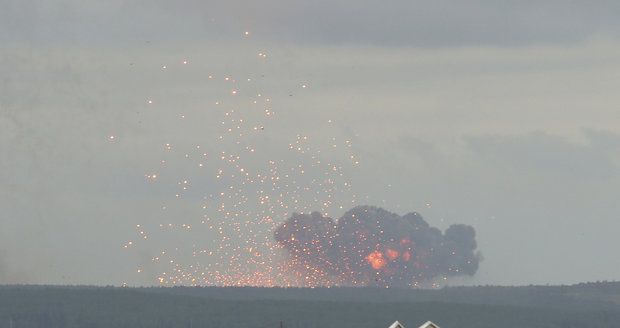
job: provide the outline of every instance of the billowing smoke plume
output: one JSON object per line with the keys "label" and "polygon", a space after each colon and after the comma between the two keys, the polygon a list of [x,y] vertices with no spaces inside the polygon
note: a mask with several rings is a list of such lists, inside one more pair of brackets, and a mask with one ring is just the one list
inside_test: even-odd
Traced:
{"label": "billowing smoke plume", "polygon": [[437,278],[461,275],[473,275],[477,270],[481,256],[476,251],[475,231],[473,227],[460,224],[452,225],[443,234],[439,229],[432,227],[417,213],[411,213],[401,216],[376,207],[360,206],[347,211],[337,222],[316,212],[309,214],[294,214],[277,228],[274,233],[275,240],[288,251],[290,267],[300,279],[308,280],[308,285],[318,285],[332,283],[343,285],[374,286],[421,286]]}

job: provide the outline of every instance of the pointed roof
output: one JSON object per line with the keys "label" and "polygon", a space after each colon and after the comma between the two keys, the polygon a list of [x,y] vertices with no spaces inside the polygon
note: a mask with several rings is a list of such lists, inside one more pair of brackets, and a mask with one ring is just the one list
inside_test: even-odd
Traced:
{"label": "pointed roof", "polygon": [[427,321],[427,322],[420,326],[419,328],[439,328],[439,326],[438,326],[432,322],[431,321]]}
{"label": "pointed roof", "polygon": [[[431,321],[427,321],[422,325],[418,328],[441,328],[438,326]],[[389,326],[389,328],[406,328],[401,324],[398,322],[400,321],[395,321],[392,325]]]}

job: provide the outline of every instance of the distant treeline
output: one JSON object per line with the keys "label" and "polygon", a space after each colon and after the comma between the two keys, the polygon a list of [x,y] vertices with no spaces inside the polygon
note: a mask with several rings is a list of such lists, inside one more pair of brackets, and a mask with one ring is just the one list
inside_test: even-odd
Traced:
{"label": "distant treeline", "polygon": [[454,287],[437,290],[409,290],[358,288],[331,288],[309,289],[285,288],[202,288],[186,287],[164,288],[71,287],[45,286],[0,286],[0,327],[14,328],[133,327],[174,327],[279,328],[281,321],[284,328],[386,328],[395,320],[399,320],[408,328],[413,328],[430,319],[444,328],[580,327],[620,327],[620,283],[593,283],[568,286],[489,287]]}
{"label": "distant treeline", "polygon": [[232,300],[293,300],[316,301],[371,302],[381,303],[390,302],[444,302],[474,304],[549,307],[559,309],[582,311],[587,310],[618,310],[620,305],[620,282],[595,282],[561,286],[519,286],[515,287],[499,286],[447,287],[440,289],[395,289],[373,288],[268,288],[246,287],[157,287],[141,289],[150,292],[192,296],[209,299]]}

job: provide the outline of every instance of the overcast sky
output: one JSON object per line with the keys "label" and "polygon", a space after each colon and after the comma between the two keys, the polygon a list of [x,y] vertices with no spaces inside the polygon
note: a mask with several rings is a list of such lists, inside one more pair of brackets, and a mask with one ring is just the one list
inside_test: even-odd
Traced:
{"label": "overcast sky", "polygon": [[[290,149],[273,147],[280,142],[285,146],[299,134],[309,136],[315,149],[330,149],[332,138],[350,141],[360,164],[343,168],[360,202],[401,213],[418,210],[430,224],[444,229],[453,222],[474,225],[483,259],[477,276],[453,282],[467,284],[555,284],[599,280],[620,280],[620,259],[614,252],[620,248],[620,208],[616,198],[620,189],[620,93],[616,90],[620,82],[620,4],[616,1],[282,1],[88,1],[0,0],[0,271],[0,283],[155,284],[155,272],[136,273],[164,247],[156,241],[129,252],[122,246],[136,238],[136,225],[155,227],[164,222],[186,223],[201,217],[194,209],[199,200],[182,199],[172,214],[161,212],[177,190],[177,175],[153,184],[144,178],[161,162],[164,144],[172,143],[180,155],[200,143],[207,151],[216,150],[220,113],[213,104],[231,95],[222,77],[252,78],[229,103],[238,107],[251,96],[244,90],[263,91],[271,98],[276,120],[255,143],[270,149],[272,158],[291,159]],[[197,241],[204,237],[160,233],[167,246]],[[194,190],[218,190],[213,181],[198,178]],[[188,172],[182,163],[169,166],[166,172]],[[335,200],[351,207],[345,194]],[[324,151],[340,159],[337,150]]]}

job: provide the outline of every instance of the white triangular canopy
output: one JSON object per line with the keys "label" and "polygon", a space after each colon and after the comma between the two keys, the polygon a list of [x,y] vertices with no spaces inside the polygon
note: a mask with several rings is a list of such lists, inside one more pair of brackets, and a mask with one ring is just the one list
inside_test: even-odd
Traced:
{"label": "white triangular canopy", "polygon": [[440,327],[430,321],[427,321],[427,322],[420,326],[419,328],[438,328]]}
{"label": "white triangular canopy", "polygon": [[[420,326],[419,328],[441,328],[429,320],[427,322]],[[395,321],[391,326],[390,324],[389,328],[404,328],[404,326],[397,321]]]}
{"label": "white triangular canopy", "polygon": [[403,326],[397,321],[396,321],[388,328],[404,328],[404,326]]}

